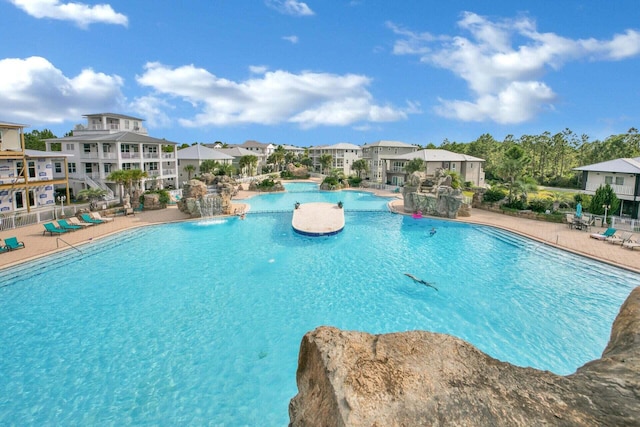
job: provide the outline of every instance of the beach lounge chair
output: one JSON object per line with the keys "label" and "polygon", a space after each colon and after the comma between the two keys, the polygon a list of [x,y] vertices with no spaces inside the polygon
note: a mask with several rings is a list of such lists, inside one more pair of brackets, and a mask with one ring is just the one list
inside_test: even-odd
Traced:
{"label": "beach lounge chair", "polygon": [[605,240],[609,237],[613,236],[616,232],[617,230],[614,228],[609,228],[602,233],[593,233],[589,236],[592,238],[600,240]]}
{"label": "beach lounge chair", "polygon": [[72,217],[67,220],[69,224],[80,226],[84,228],[95,225],[96,224],[81,222],[78,218],[74,217]]}
{"label": "beach lounge chair", "polygon": [[10,237],[4,239],[5,244],[4,248],[8,250],[14,250],[18,249],[25,248],[25,244],[22,242],[18,241],[16,237]]}
{"label": "beach lounge chair", "polygon": [[95,212],[90,214],[90,215],[93,219],[100,220],[106,222],[110,222],[114,220],[114,218],[112,218],[102,217],[99,212]]}
{"label": "beach lounge chair", "polygon": [[76,225],[68,223],[65,219],[61,219],[57,221],[59,228],[60,228],[71,231],[82,229],[83,227]]}
{"label": "beach lounge chair", "polygon": [[622,243],[622,246],[628,248],[632,250],[636,248],[640,248],[640,238],[634,240],[632,239],[630,239],[625,242]]}
{"label": "beach lounge chair", "polygon": [[5,245],[0,245],[0,253],[8,252],[10,250],[4,246]]}
{"label": "beach lounge chair", "polygon": [[67,232],[70,230],[66,230],[60,227],[56,227],[55,223],[49,222],[51,223],[45,223],[43,224],[45,229],[43,232],[43,236],[44,235],[48,232],[52,237],[53,235],[54,234],[62,234]]}
{"label": "beach lounge chair", "polygon": [[619,236],[616,234],[607,238],[606,241],[612,244],[622,244],[630,239],[633,235],[632,233],[628,232],[624,232]]}
{"label": "beach lounge chair", "polygon": [[103,220],[99,220],[92,218],[89,214],[85,213],[84,213],[80,215],[82,221],[93,224],[101,224],[105,222]]}

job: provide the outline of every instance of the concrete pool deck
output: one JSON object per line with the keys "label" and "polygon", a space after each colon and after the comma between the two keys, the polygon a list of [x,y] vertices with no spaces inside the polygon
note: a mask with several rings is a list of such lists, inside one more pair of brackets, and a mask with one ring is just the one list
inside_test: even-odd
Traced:
{"label": "concrete pool deck", "polygon": [[[478,209],[473,209],[470,217],[456,219],[455,221],[474,223],[493,226],[517,233],[555,247],[612,264],[640,273],[640,251],[632,250],[590,238],[590,233],[605,230],[597,227],[588,232],[568,228],[566,224],[551,223],[514,217]],[[26,248],[0,254],[0,269],[59,251],[69,249],[69,245],[80,248],[99,239],[126,229],[165,223],[189,220],[189,216],[179,211],[175,205],[165,209],[154,211],[144,211],[132,216],[119,216],[113,221],[57,236],[43,236],[44,226],[39,224],[8,230],[0,232],[0,239],[14,236],[25,243]],[[397,213],[403,213],[401,196],[394,193],[377,190],[370,190],[379,195],[394,198],[390,203],[390,209]],[[256,194],[243,191],[234,200],[233,209],[246,209],[246,198]],[[640,237],[640,232],[635,236]]]}
{"label": "concrete pool deck", "polygon": [[344,210],[333,203],[326,203],[317,202],[313,203],[307,203],[299,204],[299,207],[293,210],[292,225],[295,231],[301,234],[311,236],[326,236],[335,234],[341,231],[345,227]]}

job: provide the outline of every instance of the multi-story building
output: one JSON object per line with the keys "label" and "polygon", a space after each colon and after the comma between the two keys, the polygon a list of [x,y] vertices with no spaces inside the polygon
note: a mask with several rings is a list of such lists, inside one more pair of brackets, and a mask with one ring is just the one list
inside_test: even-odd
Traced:
{"label": "multi-story building", "polygon": [[[4,122],[0,122],[0,213],[4,214],[11,213],[29,212],[33,209],[56,206],[56,197],[54,188],[55,184],[61,186],[65,189],[61,197],[69,198],[68,184],[63,165],[67,164],[67,155],[59,152],[49,152],[24,149],[24,129],[26,125]],[[58,167],[60,171],[60,178],[53,178]]]}
{"label": "multi-story building", "polygon": [[352,174],[352,165],[354,161],[361,158],[362,148],[356,145],[348,143],[339,143],[333,145],[325,146],[309,147],[308,152],[309,157],[313,162],[313,170],[322,173],[328,173],[328,171],[324,171],[320,160],[322,156],[329,155],[331,156],[332,160],[329,170],[336,169],[341,169],[347,177]]}
{"label": "multi-story building", "polygon": [[573,170],[582,171],[582,177],[583,189],[585,194],[594,195],[597,189],[601,186],[608,184],[621,202],[618,212],[613,212],[612,215],[628,216],[634,219],[640,219],[640,157],[634,158],[620,158],[599,163],[578,167]]}
{"label": "multi-story building", "polygon": [[425,149],[401,155],[387,155],[382,157],[386,165],[386,183],[394,185],[403,185],[406,180],[407,176],[405,169],[406,164],[411,160],[417,158],[421,159],[424,163],[424,172],[428,175],[435,175],[438,170],[452,171],[458,173],[462,182],[470,182],[476,187],[484,187],[485,183],[485,176],[483,168],[484,160],[468,155],[451,152],[447,150],[437,149]]}
{"label": "multi-story building", "polygon": [[120,190],[119,185],[107,179],[111,172],[118,170],[139,169],[145,171],[149,176],[142,181],[142,189],[161,188],[178,188],[178,168],[176,150],[177,143],[148,136],[146,129],[142,127],[143,119],[119,114],[103,113],[86,115],[87,125],[76,125],[73,131],[73,136],[46,140],[48,151],[53,143],[60,143],[62,153],[73,155],[73,160],[68,163],[68,169],[69,185],[75,194],[84,188],[101,188],[107,191],[109,197],[115,197]]}
{"label": "multi-story building", "polygon": [[390,156],[400,155],[412,153],[418,150],[417,146],[398,141],[393,141],[382,140],[369,144],[365,144],[362,148],[362,158],[367,162],[369,170],[363,178],[374,182],[391,183],[386,174],[389,169],[387,159]]}

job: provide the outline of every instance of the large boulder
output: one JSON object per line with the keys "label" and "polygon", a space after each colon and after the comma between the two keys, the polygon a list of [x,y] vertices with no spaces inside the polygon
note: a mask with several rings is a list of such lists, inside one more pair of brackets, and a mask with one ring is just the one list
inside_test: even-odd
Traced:
{"label": "large boulder", "polygon": [[559,376],[550,372],[514,366],[490,357],[463,340],[447,335],[421,331],[378,335],[345,331],[330,327],[321,327],[305,335],[301,345],[297,375],[298,393],[290,403],[290,426],[323,427],[360,426],[541,426],[640,426],[640,286],[631,292],[613,325],[610,341],[601,358],[588,363],[569,376]]}

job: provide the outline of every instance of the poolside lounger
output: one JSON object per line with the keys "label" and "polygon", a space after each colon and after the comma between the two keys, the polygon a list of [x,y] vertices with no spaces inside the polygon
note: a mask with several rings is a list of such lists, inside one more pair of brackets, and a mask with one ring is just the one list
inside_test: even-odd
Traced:
{"label": "poolside lounger", "polygon": [[85,213],[84,213],[80,215],[83,222],[94,224],[100,224],[105,223],[103,222],[105,221],[92,218],[89,214]]}
{"label": "poolside lounger", "polygon": [[10,237],[4,239],[5,244],[4,249],[9,250],[9,251],[18,249],[25,248],[25,244],[22,242],[18,241],[16,237]]}
{"label": "poolside lounger", "polygon": [[632,250],[636,248],[640,248],[640,238],[634,240],[630,239],[627,241],[622,243],[622,246],[628,248]]}
{"label": "poolside lounger", "polygon": [[90,214],[90,215],[93,219],[100,220],[106,222],[110,222],[114,220],[114,218],[112,218],[102,217],[99,212],[95,212]]}
{"label": "poolside lounger", "polygon": [[1,245],[0,246],[0,253],[8,252],[9,250],[9,249],[5,247],[7,246]]}
{"label": "poolside lounger", "polygon": [[57,227],[51,222],[49,223],[45,223],[43,224],[45,229],[43,232],[43,236],[44,235],[48,232],[52,237],[53,235],[54,234],[61,234],[65,233],[69,231],[59,227]]}
{"label": "poolside lounger", "polygon": [[68,223],[71,223],[69,224],[80,226],[84,228],[95,225],[93,223],[89,223],[81,222],[78,218],[74,217],[72,217],[68,219]]}
{"label": "poolside lounger", "polygon": [[76,225],[68,223],[65,219],[61,219],[57,221],[60,228],[71,231],[82,229],[83,227]]}
{"label": "poolside lounger", "polygon": [[621,245],[628,240],[633,236],[633,234],[629,232],[624,232],[619,236],[614,234],[614,235],[607,238],[606,241],[612,244],[621,244]]}
{"label": "poolside lounger", "polygon": [[602,233],[592,233],[589,237],[594,238],[600,240],[605,240],[609,237],[614,235],[617,230],[614,228],[609,228]]}

